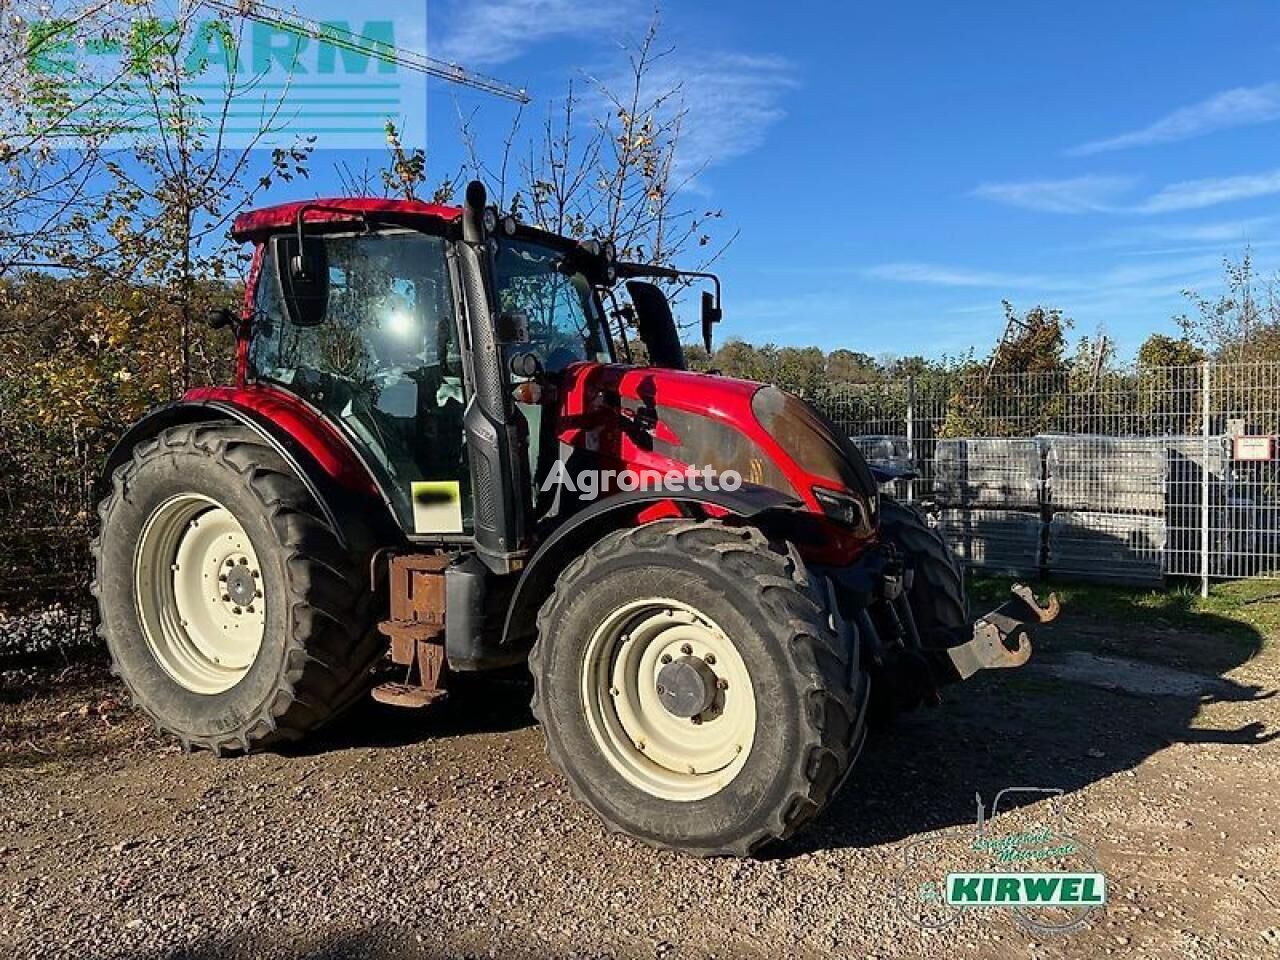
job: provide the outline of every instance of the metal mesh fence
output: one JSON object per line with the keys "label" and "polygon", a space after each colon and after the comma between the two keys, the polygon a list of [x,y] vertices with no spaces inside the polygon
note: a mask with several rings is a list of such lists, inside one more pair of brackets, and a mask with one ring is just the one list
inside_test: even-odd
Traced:
{"label": "metal mesh fence", "polygon": [[1280,433],[1280,363],[1209,363],[1192,366],[1099,371],[1062,370],[1040,373],[932,373],[889,384],[842,386],[815,399],[873,463],[915,473],[885,486],[891,494],[923,505],[953,548],[970,566],[1021,574],[1046,574],[1134,583],[1159,583],[1169,576],[1210,578],[1280,577],[1280,471],[1275,434]]}

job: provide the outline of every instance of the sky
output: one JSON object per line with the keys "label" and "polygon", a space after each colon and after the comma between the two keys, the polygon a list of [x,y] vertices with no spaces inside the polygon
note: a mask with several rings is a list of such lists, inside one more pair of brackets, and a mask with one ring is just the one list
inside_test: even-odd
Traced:
{"label": "sky", "polygon": [[[1223,260],[1251,248],[1264,275],[1280,267],[1280,3],[1236,2],[917,3],[712,0],[665,4],[662,35],[675,49],[662,68],[682,81],[687,111],[684,162],[702,169],[689,202],[724,210],[723,234],[740,232],[718,265],[726,288],[720,337],[907,356],[987,352],[1003,328],[1002,298],[1023,309],[1039,304],[1065,309],[1079,334],[1106,333],[1126,357],[1152,332],[1177,333],[1172,317],[1190,308],[1181,291],[1219,292]],[[638,0],[428,0],[425,51],[529,88],[526,126],[532,128],[563,93],[567,81],[616,76],[623,64],[621,45],[642,35],[654,7]],[[507,101],[432,80],[426,98],[425,139],[433,179],[453,173],[463,157],[456,113],[473,114],[481,151],[497,152],[516,108]],[[329,149],[320,138],[310,182],[275,191],[271,199],[340,192],[335,164],[361,165],[366,153]],[[324,0],[306,5],[312,16],[352,15],[350,5]]]}

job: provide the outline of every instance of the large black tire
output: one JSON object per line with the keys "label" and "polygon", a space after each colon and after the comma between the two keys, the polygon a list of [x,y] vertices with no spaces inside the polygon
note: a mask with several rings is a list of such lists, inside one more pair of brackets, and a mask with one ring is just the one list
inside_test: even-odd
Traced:
{"label": "large black tire", "polygon": [[882,538],[896,547],[910,562],[914,570],[913,582],[908,597],[913,617],[923,642],[927,647],[931,636],[939,636],[968,622],[967,605],[961,569],[955,556],[938,533],[929,527],[923,515],[913,507],[882,496],[880,523]]}
{"label": "large black tire", "polygon": [[[101,533],[93,542],[96,573],[93,590],[101,613],[99,631],[110,651],[113,667],[135,702],[161,730],[178,738],[186,748],[205,748],[216,752],[247,751],[297,739],[329,720],[368,689],[371,666],[385,650],[372,622],[372,599],[366,583],[362,558],[349,554],[308,491],[278,454],[249,429],[223,421],[177,426],[135,446],[131,459],[114,472],[110,494],[100,503]],[[261,644],[243,676],[228,689],[216,693],[196,692],[163,668],[144,632],[135,580],[141,537],[148,521],[166,503],[193,494],[212,499],[232,515],[248,536],[260,567],[263,627]]]}
{"label": "large black tire", "polygon": [[[538,638],[529,661],[535,684],[533,710],[545,730],[549,756],[566,776],[575,795],[599,815],[607,826],[657,846],[702,856],[751,854],[767,843],[788,837],[820,813],[853,764],[864,738],[869,681],[861,666],[856,639],[834,631],[820,584],[813,582],[795,553],[752,528],[681,519],[660,521],[610,533],[567,567],[538,616]],[[616,612],[652,597],[687,605],[713,621],[734,646],[750,679],[756,705],[753,741],[733,778],[709,796],[683,801],[657,796],[620,774],[590,730],[583,675],[591,635]]]}

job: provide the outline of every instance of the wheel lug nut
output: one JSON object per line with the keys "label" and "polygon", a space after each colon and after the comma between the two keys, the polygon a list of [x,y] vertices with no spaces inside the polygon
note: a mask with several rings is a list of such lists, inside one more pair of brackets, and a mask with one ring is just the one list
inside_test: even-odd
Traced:
{"label": "wheel lug nut", "polygon": [[240,557],[239,564],[243,566],[248,566],[248,560],[244,557]]}
{"label": "wheel lug nut", "polygon": [[692,655],[693,651],[691,645],[686,643],[681,646],[681,653],[687,656]]}
{"label": "wheel lug nut", "polygon": [[252,578],[256,579],[260,578],[260,573],[256,568],[251,572]]}
{"label": "wheel lug nut", "polygon": [[704,662],[709,665],[714,665],[716,662],[716,656],[712,653],[708,653],[704,658]]}
{"label": "wheel lug nut", "polygon": [[700,725],[703,721],[701,715],[696,715],[691,718],[692,723],[695,725]]}
{"label": "wheel lug nut", "polygon": [[723,678],[717,678],[716,685],[717,689],[722,690],[726,690],[728,686],[727,680]]}
{"label": "wheel lug nut", "polygon": [[223,594],[221,599],[225,602],[230,602],[231,598],[229,594]]}
{"label": "wheel lug nut", "polygon": [[220,575],[218,579],[221,583],[226,583],[228,579],[226,575]]}
{"label": "wheel lug nut", "polygon": [[246,609],[248,613],[252,614],[256,611],[253,605],[249,605]]}
{"label": "wheel lug nut", "polygon": [[666,691],[663,685],[659,684],[656,689],[657,694],[660,696],[664,696]]}
{"label": "wheel lug nut", "polygon": [[258,598],[262,598],[263,594],[261,590],[257,590],[259,591],[255,591],[255,597]]}
{"label": "wheel lug nut", "polygon": [[232,608],[235,615],[239,615],[243,613],[243,609],[238,606]]}
{"label": "wheel lug nut", "polygon": [[663,654],[660,659],[660,662],[665,665],[672,662],[672,658],[670,654]]}
{"label": "wheel lug nut", "polygon": [[234,560],[230,558],[226,560],[225,565],[230,568],[235,566]]}

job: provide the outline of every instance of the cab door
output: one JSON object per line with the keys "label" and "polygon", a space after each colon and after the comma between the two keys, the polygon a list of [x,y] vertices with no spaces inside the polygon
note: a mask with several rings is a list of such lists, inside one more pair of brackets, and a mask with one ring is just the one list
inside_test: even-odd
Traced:
{"label": "cab door", "polygon": [[407,535],[430,539],[469,538],[472,528],[472,492],[462,424],[467,393],[444,238],[409,230],[323,236],[329,297],[322,321],[305,327],[288,319],[277,271],[264,268],[258,286],[256,324],[250,352],[250,370],[255,379],[287,389],[320,409],[342,429],[375,476]]}

